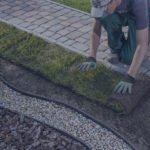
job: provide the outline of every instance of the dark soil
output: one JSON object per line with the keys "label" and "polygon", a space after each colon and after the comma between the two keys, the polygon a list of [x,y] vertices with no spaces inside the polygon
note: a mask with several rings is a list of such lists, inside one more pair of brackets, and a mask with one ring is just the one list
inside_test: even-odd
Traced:
{"label": "dark soil", "polygon": [[88,150],[82,144],[71,138],[64,135],[57,130],[42,123],[36,121],[31,118],[26,117],[10,111],[6,109],[0,108],[0,149],[3,150]]}
{"label": "dark soil", "polygon": [[122,116],[104,107],[93,102],[92,100],[90,101],[86,98],[72,92],[72,91],[57,85],[38,76],[33,74],[30,72],[22,68],[9,63],[3,60],[0,60],[0,70],[7,81],[9,82],[18,88],[34,94],[36,94],[47,97],[51,99],[60,101],[73,106],[96,118],[98,120],[105,123],[106,124],[113,129],[117,131],[126,138],[140,150],[150,150],[150,99],[150,95],[142,102],[138,106],[132,113],[127,116]]}

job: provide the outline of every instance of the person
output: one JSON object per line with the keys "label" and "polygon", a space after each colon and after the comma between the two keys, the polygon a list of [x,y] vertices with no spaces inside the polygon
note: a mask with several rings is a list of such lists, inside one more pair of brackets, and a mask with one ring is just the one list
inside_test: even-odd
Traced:
{"label": "person", "polygon": [[[87,71],[91,69],[96,69],[96,56],[101,36],[101,30],[103,25],[107,33],[108,37],[108,45],[112,53],[117,55],[118,60],[125,64],[129,65],[129,69],[124,78],[115,86],[114,91],[116,93],[120,93],[124,94],[128,93],[131,94],[133,86],[136,81],[137,74],[144,59],[148,50],[149,28],[150,0],[92,0],[91,3],[92,4],[91,13],[92,17],[94,17],[94,21],[91,35],[90,46],[90,54],[86,61],[78,65],[77,69],[83,71]],[[122,29],[123,26],[128,26],[128,36],[126,39]]]}

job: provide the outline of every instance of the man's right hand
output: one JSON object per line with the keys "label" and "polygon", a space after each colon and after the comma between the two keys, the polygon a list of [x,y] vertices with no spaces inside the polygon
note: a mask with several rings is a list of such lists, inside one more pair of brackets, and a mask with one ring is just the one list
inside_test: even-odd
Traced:
{"label": "man's right hand", "polygon": [[88,57],[86,62],[82,62],[84,63],[79,64],[72,68],[73,70],[84,71],[88,71],[96,69],[96,59],[93,57]]}

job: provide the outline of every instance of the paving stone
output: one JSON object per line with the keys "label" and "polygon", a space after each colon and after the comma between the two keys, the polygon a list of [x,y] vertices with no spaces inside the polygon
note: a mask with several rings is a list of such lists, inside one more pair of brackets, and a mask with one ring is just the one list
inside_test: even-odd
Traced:
{"label": "paving stone", "polygon": [[61,12],[65,14],[65,13],[69,13],[73,10],[69,9],[63,9],[59,12]]}
{"label": "paving stone", "polygon": [[90,35],[89,33],[85,33],[84,35],[83,33],[81,37],[87,39],[87,41],[89,41]]}
{"label": "paving stone", "polygon": [[36,28],[32,31],[39,33],[44,33],[42,32],[46,31],[46,29],[41,27],[38,27]]}
{"label": "paving stone", "polygon": [[65,27],[71,32],[78,30],[77,29],[73,27],[69,26],[70,27]]}
{"label": "paving stone", "polygon": [[23,14],[28,17],[29,17],[33,16],[39,12],[37,11],[30,11],[30,12]]}
{"label": "paving stone", "polygon": [[46,11],[42,11],[44,12],[40,12],[39,15],[44,17],[45,16],[50,15],[50,13]]}
{"label": "paving stone", "polygon": [[57,20],[51,20],[53,21],[49,21],[46,23],[44,23],[50,26],[48,27],[51,27],[59,23],[59,21]]}
{"label": "paving stone", "polygon": [[24,22],[20,24],[20,26],[26,28],[30,26],[31,24],[28,22]]}
{"label": "paving stone", "polygon": [[38,20],[41,19],[43,19],[43,17],[38,14],[37,14],[33,16],[32,17]]}
{"label": "paving stone", "polygon": [[83,27],[83,26],[84,25],[79,22],[73,24],[70,26],[78,28]]}
{"label": "paving stone", "polygon": [[107,41],[103,41],[102,43],[101,41],[100,48],[102,51],[103,51],[109,48],[108,47]]}
{"label": "paving stone", "polygon": [[87,25],[88,26],[84,26],[78,30],[84,33],[86,33],[92,30],[92,28],[91,27]]}
{"label": "paving stone", "polygon": [[6,6],[0,7],[0,11],[2,11],[10,9],[10,6],[4,5]]}
{"label": "paving stone", "polygon": [[84,15],[81,13],[77,12],[72,16],[81,17]]}
{"label": "paving stone", "polygon": [[60,16],[57,18],[63,21],[69,19],[65,16]]}
{"label": "paving stone", "polygon": [[48,37],[50,37],[54,35],[55,33],[51,31],[46,31],[41,34],[42,35]]}
{"label": "paving stone", "polygon": [[26,28],[29,30],[33,30],[39,26],[37,25],[31,25]]}
{"label": "paving stone", "polygon": [[79,18],[82,19],[86,19],[84,20],[90,19],[90,16],[84,15],[83,15]]}
{"label": "paving stone", "polygon": [[57,33],[63,36],[68,35],[66,34],[70,33],[70,31],[66,29],[64,29],[57,32]]}
{"label": "paving stone", "polygon": [[51,14],[58,12],[58,10],[53,8],[51,8],[48,12]]}
{"label": "paving stone", "polygon": [[2,12],[8,14],[9,15],[13,15],[11,14],[15,12],[11,9],[8,9],[1,12],[2,14]]}
{"label": "paving stone", "polygon": [[76,23],[80,21],[80,18],[78,17],[73,17],[67,20],[67,21],[71,23]]}
{"label": "paving stone", "polygon": [[74,43],[76,42],[73,40],[68,40],[65,42],[63,43],[69,46],[73,44]]}
{"label": "paving stone", "polygon": [[24,12],[26,11],[21,10],[19,10],[13,13],[11,14],[15,16],[19,16],[26,13]]}
{"label": "paving stone", "polygon": [[52,14],[51,15],[51,16],[56,17],[62,16],[63,14],[59,11],[57,12],[56,12]]}
{"label": "paving stone", "polygon": [[104,59],[108,57],[109,56],[105,53],[100,51],[98,52],[97,53],[97,58],[102,59]]}
{"label": "paving stone", "polygon": [[37,20],[38,19],[31,17],[29,17],[25,19],[24,20],[31,23]]}
{"label": "paving stone", "polygon": [[8,5],[8,2],[6,1],[2,1],[1,3],[0,1],[1,6]]}
{"label": "paving stone", "polygon": [[49,29],[47,28],[51,29],[50,26],[52,26],[48,23],[43,24],[39,25],[44,28]]}
{"label": "paving stone", "polygon": [[57,41],[61,42],[65,43],[64,42],[68,40],[68,38],[64,37],[59,37],[61,38],[57,39]]}
{"label": "paving stone", "polygon": [[42,6],[41,8],[44,10],[48,10],[52,8],[51,5],[47,5],[49,6]]}
{"label": "paving stone", "polygon": [[48,22],[48,20],[44,18],[34,21],[34,24],[39,25],[43,24]]}
{"label": "paving stone", "polygon": [[66,27],[71,25],[71,23],[67,21],[63,21],[59,23],[63,25],[65,26],[66,26]]}
{"label": "paving stone", "polygon": [[0,18],[4,18],[8,16],[9,15],[5,13],[1,13],[0,11]]}
{"label": "paving stone", "polygon": [[87,46],[84,44],[82,44],[78,42],[75,43],[71,46],[77,49],[77,51],[82,51],[83,52],[87,50],[88,50],[88,46]]}
{"label": "paving stone", "polygon": [[88,25],[93,23],[94,22],[89,19],[87,20],[81,20],[80,18],[80,23],[82,23],[84,25]]}
{"label": "paving stone", "polygon": [[78,31],[73,31],[75,32],[71,32],[71,33],[67,35],[67,37],[73,40],[75,40],[75,39],[80,37],[82,34],[82,33]]}
{"label": "paving stone", "polygon": [[18,11],[21,10],[21,7],[17,6],[10,8],[14,11]]}
{"label": "paving stone", "polygon": [[[14,17],[10,15],[5,16],[4,18],[6,21],[12,19]],[[2,18],[1,16],[0,18]]]}
{"label": "paving stone", "polygon": [[13,18],[8,21],[14,24],[18,25],[23,23],[23,20],[22,20],[18,18]]}
{"label": "paving stone", "polygon": [[75,41],[82,43],[82,44],[86,42],[87,40],[85,38],[79,37],[80,38],[76,38]]}
{"label": "paving stone", "polygon": [[54,36],[53,34],[52,39],[56,40],[60,38],[62,36],[60,34],[54,33]]}
{"label": "paving stone", "polygon": [[59,24],[60,25],[56,25],[50,28],[50,30],[54,32],[58,32],[58,31],[63,29],[65,27],[63,25]]}
{"label": "paving stone", "polygon": [[55,19],[55,18],[49,15],[43,17],[47,19],[50,20],[48,21]]}
{"label": "paving stone", "polygon": [[56,8],[54,9],[60,10],[64,8],[64,7],[57,5],[53,7]]}

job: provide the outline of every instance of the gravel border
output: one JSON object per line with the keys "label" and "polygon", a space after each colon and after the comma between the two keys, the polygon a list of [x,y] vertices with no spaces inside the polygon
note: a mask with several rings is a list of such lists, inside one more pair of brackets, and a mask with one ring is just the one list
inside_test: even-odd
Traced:
{"label": "gravel border", "polygon": [[1,92],[0,95],[1,99],[0,102],[3,107],[19,112],[50,125],[55,127],[61,130],[63,130],[71,134],[72,135],[81,139],[89,146],[94,150],[96,149],[99,150],[111,149],[120,150],[131,150],[131,148],[121,139],[120,139],[115,135],[111,132],[101,126],[97,124],[91,120],[86,118],[80,114],[62,106],[58,105],[54,103],[47,102],[42,100],[25,96],[10,89],[1,82],[0,83],[0,88]]}

